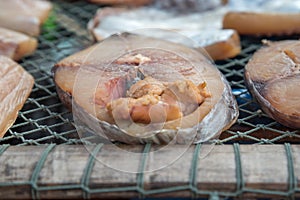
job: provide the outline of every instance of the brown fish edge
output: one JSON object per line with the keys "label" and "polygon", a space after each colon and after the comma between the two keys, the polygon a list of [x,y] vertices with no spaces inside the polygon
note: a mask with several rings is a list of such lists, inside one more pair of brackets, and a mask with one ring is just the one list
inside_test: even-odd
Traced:
{"label": "brown fish edge", "polygon": [[300,13],[280,13],[272,12],[274,13],[266,12],[268,13],[254,12],[236,12],[232,11],[234,12],[229,12],[224,16],[223,21],[223,29],[233,29],[237,31],[241,35],[267,36],[279,35],[285,35],[300,34]]}
{"label": "brown fish edge", "polygon": [[17,32],[4,28],[0,27],[0,55],[6,56],[17,61],[21,59],[23,57],[31,54],[36,50],[37,46],[37,39],[34,38],[26,35],[22,33]]}
{"label": "brown fish edge", "polygon": [[[230,85],[225,78],[217,68],[211,64],[208,67],[210,71],[216,77],[216,81],[223,85],[222,86],[218,98],[213,100],[214,102],[211,107],[207,108],[207,113],[198,121],[196,123],[189,126],[176,127],[176,120],[166,122],[166,125],[162,129],[150,132],[149,137],[140,137],[129,134],[115,124],[102,120],[100,120],[80,105],[72,93],[72,88],[67,89],[59,83],[57,76],[58,76],[60,69],[70,69],[76,67],[81,67],[85,65],[80,60],[85,53],[89,54],[89,50],[85,50],[63,60],[54,66],[53,70],[54,74],[54,79],[59,97],[65,106],[72,110],[75,122],[78,127],[86,127],[94,133],[111,141],[118,141],[130,144],[136,144],[150,142],[157,144],[176,143],[183,144],[204,142],[216,137],[223,131],[231,127],[237,119],[239,113],[236,101],[231,91]],[[187,51],[195,51],[186,47],[185,46],[155,39],[131,34],[122,34],[122,37],[131,40],[138,40],[141,38],[145,39],[146,43],[155,41],[161,43],[161,45],[168,45],[172,48],[182,48]],[[201,106],[199,106],[194,113],[187,116],[181,117],[187,120],[201,112]],[[209,84],[213,83],[215,80],[210,80]],[[91,59],[90,62],[96,62],[95,60]],[[197,52],[198,55],[204,57],[204,56]],[[117,37],[115,36],[111,36],[110,38]],[[88,59],[86,62],[90,64]]]}
{"label": "brown fish edge", "polygon": [[[273,42],[267,41],[262,41],[265,45],[255,53],[246,66],[244,76],[246,85],[250,92],[257,101],[265,113],[273,119],[283,125],[291,128],[298,129],[300,128],[300,94],[299,90],[300,86],[300,40],[286,40],[284,41]],[[264,62],[261,62],[262,58]]]}

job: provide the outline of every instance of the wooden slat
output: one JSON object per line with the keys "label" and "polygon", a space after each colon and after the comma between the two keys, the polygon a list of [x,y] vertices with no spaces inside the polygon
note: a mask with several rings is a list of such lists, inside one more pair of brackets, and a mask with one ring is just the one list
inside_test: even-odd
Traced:
{"label": "wooden slat", "polygon": [[[275,188],[280,191],[287,191],[288,189],[287,179],[288,175],[286,152],[283,146],[275,146],[278,148],[273,148],[273,146],[265,145],[257,145],[245,146],[241,145],[241,154],[243,170],[243,177],[245,181],[247,187],[255,189],[264,189],[271,190]],[[263,182],[265,184],[259,184]]]}
{"label": "wooden slat", "polygon": [[202,152],[199,161],[197,181],[199,189],[212,191],[214,190],[226,192],[232,192],[236,190],[236,173],[235,156],[233,152],[233,146],[229,145],[217,146],[216,145],[212,146],[206,147],[206,149],[212,149],[205,151],[206,153]]}
{"label": "wooden slat", "polygon": [[292,147],[293,157],[294,165],[295,175],[297,183],[297,186],[300,193],[300,155],[299,157],[300,153],[300,145],[293,145]]}
{"label": "wooden slat", "polygon": [[[96,146],[64,145],[57,145],[49,154],[40,172],[37,183],[38,189],[47,186],[59,186],[54,190],[39,191],[37,195],[41,198],[59,198],[80,199],[85,195],[81,181],[91,153]],[[284,192],[288,191],[288,176],[287,159],[284,145],[241,145],[240,150],[242,170],[242,176],[246,187],[252,189],[266,189]],[[138,178],[140,174],[131,172],[138,172],[141,166],[142,154],[137,153],[144,151],[145,146],[129,146],[125,145],[117,147],[107,144],[100,149],[95,159],[95,164],[92,169],[89,179],[88,188],[95,192],[95,189],[126,187],[135,188],[139,183]],[[151,152],[145,157],[145,172],[143,176],[143,183],[140,188],[146,191],[153,191],[163,188],[189,186],[195,146],[186,147],[179,145],[171,145],[164,148],[158,146],[152,147]],[[195,187],[200,190],[232,193],[236,191],[237,185],[235,155],[233,145],[201,145],[200,153],[196,163]],[[33,172],[46,146],[25,146],[21,147],[11,146],[0,157],[1,166],[0,171],[0,183],[29,182]],[[0,187],[0,198],[25,199],[31,198],[32,193],[31,186],[27,184],[7,186]],[[90,194],[90,198],[132,198],[141,195],[137,190],[129,191],[94,193]],[[160,193],[147,194],[146,197],[190,197],[195,194],[188,188],[180,190]],[[292,151],[294,162],[295,177],[300,188],[300,145],[292,145]],[[243,197],[257,197],[262,195],[253,193],[243,193]],[[61,187],[76,185],[78,188],[61,190]],[[135,153],[122,154],[117,149]],[[121,168],[128,172],[117,170]],[[275,196],[273,195],[263,195],[264,196]]]}

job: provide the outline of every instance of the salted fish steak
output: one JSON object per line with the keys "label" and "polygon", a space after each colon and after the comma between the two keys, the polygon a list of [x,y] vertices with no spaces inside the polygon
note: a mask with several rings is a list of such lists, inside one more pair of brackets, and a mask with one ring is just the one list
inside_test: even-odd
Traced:
{"label": "salted fish steak", "polygon": [[245,78],[246,84],[252,94],[256,99],[266,113],[273,119],[286,126],[293,128],[300,128],[300,49],[300,40],[285,40],[276,42],[264,41],[265,46],[260,49],[256,52],[248,63],[245,68]]}
{"label": "salted fish steak", "polygon": [[195,50],[182,45],[158,39],[127,33],[119,35],[114,35],[100,43],[64,59],[55,65],[53,69],[55,82],[59,97],[65,105],[73,110],[73,115],[77,111],[79,120],[95,132],[110,139],[127,143],[138,143],[148,141],[159,143],[165,143],[177,137],[176,142],[184,142],[189,132],[196,131],[194,142],[200,142],[215,137],[234,123],[238,115],[237,104],[227,81],[214,65],[202,54]]}

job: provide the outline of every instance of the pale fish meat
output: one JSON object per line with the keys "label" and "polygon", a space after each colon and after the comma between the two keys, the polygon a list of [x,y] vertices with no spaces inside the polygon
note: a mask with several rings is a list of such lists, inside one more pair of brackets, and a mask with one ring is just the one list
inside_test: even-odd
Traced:
{"label": "pale fish meat", "polygon": [[149,141],[156,143],[168,143],[174,139],[177,143],[185,143],[189,140],[196,142],[203,142],[218,136],[221,132],[229,128],[236,120],[238,116],[238,108],[234,97],[227,81],[214,65],[202,54],[197,51],[182,45],[149,37],[126,33],[119,35],[114,35],[98,44],[64,59],[53,67],[54,79],[59,97],[66,106],[72,109],[74,118],[98,134],[111,140],[129,143],[141,143]]}
{"label": "pale fish meat", "polygon": [[50,12],[52,8],[52,4],[50,2],[43,0],[0,0],[0,26],[6,28],[20,32],[24,33],[31,36],[35,36],[39,35],[40,31],[40,27],[43,22],[47,19]]}
{"label": "pale fish meat", "polygon": [[34,78],[19,65],[10,59],[4,56],[0,56],[0,82],[1,86],[0,95],[0,108],[1,112],[0,119],[0,137],[3,137],[7,131],[13,124],[18,116],[18,112],[23,106],[30,93],[34,83]]}
{"label": "pale fish meat", "polygon": [[294,40],[288,40],[276,42],[264,41],[265,45],[266,45],[256,52],[245,68],[245,79],[247,86],[252,94],[261,106],[264,111],[272,118],[284,125],[293,128],[300,128],[300,94],[299,90],[300,86],[300,41]]}
{"label": "pale fish meat", "polygon": [[10,30],[3,28],[0,27],[0,55],[2,55],[6,56],[15,60],[18,60],[27,55],[29,55],[33,53],[37,47],[37,40],[34,38],[21,33]]}

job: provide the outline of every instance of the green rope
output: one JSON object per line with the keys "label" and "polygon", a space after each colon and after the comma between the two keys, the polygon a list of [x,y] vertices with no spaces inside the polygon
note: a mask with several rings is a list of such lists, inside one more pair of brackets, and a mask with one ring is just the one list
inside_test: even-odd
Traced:
{"label": "green rope", "polygon": [[0,148],[0,156],[5,152],[10,145],[8,144],[3,144],[5,145],[1,145]]}
{"label": "green rope", "polygon": [[[126,192],[135,191],[139,192],[140,198],[144,198],[145,195],[149,195],[174,192],[185,191],[190,190],[194,198],[199,196],[197,195],[207,195],[210,200],[217,200],[221,197],[237,197],[243,193],[249,193],[269,195],[275,195],[285,197],[289,197],[293,200],[295,192],[299,192],[299,188],[297,186],[297,179],[294,171],[292,150],[290,144],[285,144],[285,148],[287,159],[288,175],[288,191],[274,191],[270,190],[246,188],[243,178],[243,174],[239,144],[236,143],[233,145],[236,165],[236,192],[209,191],[205,190],[198,190],[197,181],[197,177],[199,161],[199,156],[201,152],[201,144],[197,144],[195,147],[192,158],[188,184],[180,186],[176,186],[165,188],[155,189],[146,191],[144,188],[144,176],[148,158],[151,148],[151,144],[145,145],[140,161],[139,170],[137,174],[137,185],[133,186],[112,188],[101,188],[89,189],[89,183],[91,174],[95,165],[97,155],[103,146],[103,144],[98,144],[90,154],[82,176],[80,184],[66,185],[44,186],[38,187],[37,183],[39,175],[51,150],[55,147],[55,144],[51,144],[47,146],[41,155],[39,160],[36,165],[32,174],[30,181],[26,182],[22,182],[0,183],[0,186],[9,186],[30,185],[32,197],[34,199],[39,199],[39,191],[64,190],[81,189],[83,192],[83,198],[90,198],[90,195],[95,193]],[[8,145],[0,145],[0,155],[10,146]]]}
{"label": "green rope", "polygon": [[219,200],[219,196],[217,192],[214,192],[210,195],[209,200]]}
{"label": "green rope", "polygon": [[89,191],[89,182],[91,173],[94,166],[96,157],[100,150],[103,146],[103,143],[99,143],[94,149],[90,155],[88,160],[87,165],[84,170],[83,175],[81,181],[81,183],[83,191],[83,197],[84,199],[88,199],[90,198]]}
{"label": "green rope", "polygon": [[48,145],[42,154],[32,174],[30,181],[31,185],[31,189],[32,199],[39,199],[39,196],[37,192],[38,185],[37,187],[37,182],[39,175],[40,172],[46,160],[48,155],[50,152],[55,146],[55,144],[52,144]]}
{"label": "green rope", "polygon": [[36,189],[38,191],[43,191],[58,190],[63,190],[78,189],[82,189],[82,186],[77,184],[76,185],[74,184],[72,185],[62,185],[46,186],[41,186]]}
{"label": "green rope", "polygon": [[135,186],[128,186],[130,187],[125,187],[111,188],[107,188],[91,189],[90,188],[89,193],[102,193],[117,192],[123,192],[136,191],[137,189],[137,187]]}
{"label": "green rope", "polygon": [[236,169],[236,175],[237,187],[236,185],[237,189],[236,194],[239,195],[243,192],[244,186],[243,174],[242,167],[240,151],[239,144],[237,143],[235,143],[233,144],[235,157]]}
{"label": "green rope", "polygon": [[15,182],[2,182],[0,183],[0,187],[9,187],[13,186],[26,185],[31,185],[31,182],[29,181],[19,181]]}
{"label": "green rope", "polygon": [[294,171],[293,160],[292,152],[291,147],[289,143],[285,143],[285,147],[287,158],[288,175],[289,189],[288,193],[292,199],[293,197],[294,199],[295,188],[296,190],[297,185]]}
{"label": "green rope", "polygon": [[145,194],[148,195],[158,194],[165,193],[174,192],[179,191],[188,190],[191,188],[187,185],[183,185],[185,186],[177,186],[165,188],[158,189],[154,189],[147,191],[145,191]]}
{"label": "green rope", "polygon": [[190,175],[189,188],[193,193],[193,198],[198,196],[197,195],[198,190],[197,187],[197,178],[198,160],[200,153],[201,143],[198,143],[195,147],[190,170]]}
{"label": "green rope", "polygon": [[259,194],[273,195],[280,196],[288,196],[287,192],[279,191],[270,190],[262,189],[258,189],[244,188],[243,191],[244,192]]}
{"label": "green rope", "polygon": [[147,143],[144,148],[142,155],[141,162],[140,161],[139,171],[137,175],[137,191],[139,192],[139,196],[140,198],[144,198],[145,191],[144,188],[144,175],[146,163],[147,158],[151,148],[151,143]]}

